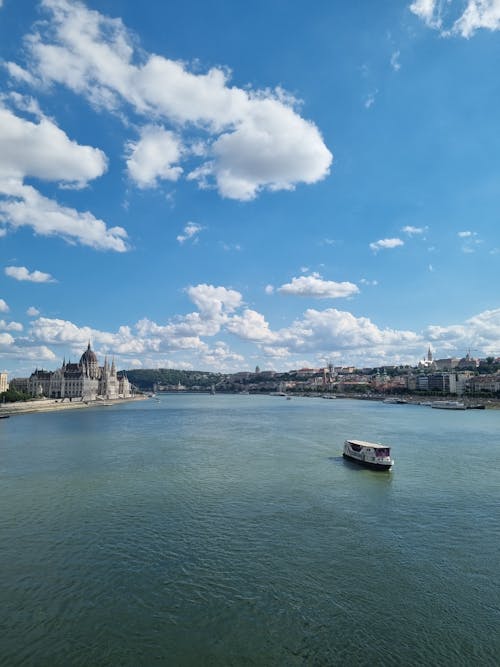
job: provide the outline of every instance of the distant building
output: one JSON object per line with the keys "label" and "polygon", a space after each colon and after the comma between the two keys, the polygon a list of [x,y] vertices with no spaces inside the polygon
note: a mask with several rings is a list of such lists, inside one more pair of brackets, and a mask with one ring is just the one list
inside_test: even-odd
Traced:
{"label": "distant building", "polygon": [[21,379],[16,379],[12,381],[17,389],[24,391],[35,397],[45,397],[57,399],[77,399],[85,401],[92,401],[101,398],[107,399],[128,398],[131,394],[131,387],[126,375],[117,373],[114,360],[110,366],[106,358],[104,366],[100,367],[95,352],[91,350],[90,341],[87,350],[83,353],[78,364],[64,361],[61,367],[55,371],[48,371],[36,369],[27,380]]}
{"label": "distant building", "polygon": [[8,375],[7,372],[0,372],[0,393],[7,391],[9,387],[8,379]]}
{"label": "distant building", "polygon": [[458,366],[459,360],[453,357],[449,358],[439,359],[434,362],[434,367],[435,365],[436,370],[443,371],[451,371]]}

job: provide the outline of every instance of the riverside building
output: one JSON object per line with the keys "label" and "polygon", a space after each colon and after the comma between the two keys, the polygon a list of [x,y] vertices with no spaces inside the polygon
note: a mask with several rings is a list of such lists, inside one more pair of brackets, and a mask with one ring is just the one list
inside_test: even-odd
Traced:
{"label": "riverside building", "polygon": [[110,399],[127,398],[131,396],[131,386],[125,373],[117,373],[114,361],[110,365],[106,358],[103,366],[99,366],[98,359],[89,342],[88,347],[82,355],[78,364],[64,361],[61,367],[54,371],[48,371],[36,369],[27,380],[23,379],[14,379],[10,385],[16,385],[18,381],[25,385],[27,393],[35,397],[44,397],[56,399],[64,399],[90,401],[101,399]]}

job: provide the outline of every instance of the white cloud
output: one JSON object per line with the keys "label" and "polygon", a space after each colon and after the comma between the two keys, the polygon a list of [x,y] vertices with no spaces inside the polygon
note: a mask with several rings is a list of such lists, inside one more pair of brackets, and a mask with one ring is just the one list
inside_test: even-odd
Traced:
{"label": "white cloud", "polygon": [[371,286],[376,286],[378,285],[378,281],[376,280],[371,280],[364,278],[362,278],[359,282],[364,285]]}
{"label": "white cloud", "polygon": [[[186,64],[157,55],[140,52],[134,48],[135,40],[127,31],[120,19],[110,19],[76,1],[62,0],[43,0],[42,6],[52,15],[50,23],[37,25],[37,31],[28,38],[32,73],[46,83],[59,83],[86,97],[93,105],[116,111],[126,102],[140,115],[169,122],[184,133],[183,143],[194,143],[187,138],[188,133],[200,143],[200,131],[207,133],[203,154],[209,158],[190,171],[189,178],[204,187],[215,186],[223,197],[249,201],[263,190],[287,190],[299,183],[314,183],[324,178],[329,172],[332,156],[315,125],[298,115],[296,101],[280,89],[255,90],[229,85],[230,75],[227,69],[214,67],[205,73],[192,73]],[[151,142],[149,154],[154,153],[151,163],[142,155],[134,172],[140,185],[145,187],[156,182],[156,177],[172,176],[181,173],[170,171],[175,151],[170,145],[168,159],[158,166],[159,156]],[[135,150],[142,148],[139,141]]]}
{"label": "white cloud", "polygon": [[0,191],[6,198],[0,200],[0,222],[13,229],[25,226],[32,227],[36,234],[47,236],[60,236],[70,243],[78,242],[96,249],[123,252],[128,249],[126,242],[127,232],[121,227],[108,228],[104,222],[96,218],[89,212],[80,212],[72,208],[62,206],[53,200],[46,198],[31,186],[23,185],[16,181],[0,181]]}
{"label": "white cloud", "polygon": [[4,321],[6,320],[0,319],[0,330],[11,331],[15,331],[19,332],[23,330],[23,325],[20,323],[12,321],[8,322]]}
{"label": "white cloud", "polygon": [[401,51],[397,50],[392,53],[390,61],[391,66],[395,72],[400,71],[401,65],[399,61],[400,53],[400,52]]}
{"label": "white cloud", "polygon": [[409,236],[417,235],[421,235],[428,231],[428,227],[417,227],[409,225],[407,225],[401,229],[402,232],[407,234]]}
{"label": "white cloud", "polygon": [[127,146],[128,158],[126,163],[130,178],[141,188],[155,188],[158,184],[158,180],[176,181],[183,171],[181,167],[173,165],[180,160],[182,153],[182,147],[181,143],[174,133],[158,126],[149,125],[141,129],[139,142],[129,142]]}
{"label": "white cloud", "polygon": [[31,306],[27,309],[26,314],[30,317],[37,317],[40,313],[39,309],[36,308],[32,306]]}
{"label": "white cloud", "polygon": [[410,5],[409,9],[416,15],[425,21],[427,25],[435,27],[434,26],[436,19],[435,15],[437,3],[438,5],[437,0],[416,0]]}
{"label": "white cloud", "polygon": [[23,83],[26,83],[30,85],[35,85],[37,82],[35,77],[28,71],[17,64],[13,62],[6,62],[4,65],[8,72],[11,77]]}
{"label": "white cloud", "polygon": [[107,228],[105,223],[87,212],[82,213],[63,206],[45,197],[33,186],[24,184],[24,179],[29,177],[58,182],[66,186],[83,187],[91,180],[101,176],[107,168],[107,159],[103,152],[96,148],[80,145],[70,140],[64,132],[44,116],[36,123],[20,118],[0,104],[0,222],[4,225],[0,230],[0,236],[8,229],[15,229],[22,226],[32,227],[36,234],[61,236],[70,242],[78,242],[95,248],[115,250],[121,252],[127,249],[125,241],[127,234],[121,227]]}
{"label": "white cloud", "polygon": [[398,238],[385,238],[387,239],[382,239],[375,242],[370,243],[370,248],[375,252],[381,249],[391,249],[402,246],[404,245],[404,241]]}
{"label": "white cloud", "polygon": [[457,233],[458,237],[462,238],[466,238],[471,237],[475,235],[475,233],[471,231],[461,231]]}
{"label": "white cloud", "polygon": [[4,299],[0,298],[0,312],[9,312],[9,307],[5,301]]}
{"label": "white cloud", "polygon": [[[425,22],[429,27],[440,30],[443,36],[458,35],[465,38],[471,38],[477,30],[484,29],[495,31],[500,29],[500,0],[467,0],[465,7],[463,2],[458,3],[451,0],[445,3],[441,0],[416,0],[409,7],[411,11]],[[452,12],[457,7],[461,13],[455,21]],[[445,27],[445,19],[449,19]]]}
{"label": "white cloud", "polygon": [[107,170],[107,160],[105,155],[100,149],[80,145],[70,140],[66,134],[49,119],[42,117],[37,124],[19,117],[0,105],[0,179],[16,179],[20,181],[26,177],[30,176],[49,181],[60,181],[82,187],[92,180],[102,175]]}
{"label": "white cloud", "polygon": [[228,313],[234,312],[242,303],[242,296],[239,292],[223,287],[217,287],[206,284],[198,284],[200,285],[190,287],[185,290],[191,300],[197,307],[202,315],[217,319]]}
{"label": "white cloud", "polygon": [[0,348],[4,348],[5,347],[9,348],[10,346],[14,345],[15,341],[15,339],[8,333],[0,333]]}
{"label": "white cloud", "polygon": [[469,0],[468,4],[463,14],[455,23],[453,27],[453,32],[457,33],[466,38],[471,37],[477,30],[482,28],[494,31],[500,29],[500,0]]}
{"label": "white cloud", "polygon": [[426,334],[433,343],[433,347],[450,350],[459,356],[463,356],[465,350],[470,347],[471,341],[474,341],[474,347],[479,350],[481,354],[499,356],[500,324],[500,309],[492,309],[480,313],[468,319],[462,324],[446,326],[432,325],[426,329]]}
{"label": "white cloud", "polygon": [[274,293],[274,286],[270,284],[269,284],[265,286],[264,290],[266,294],[270,295]]}
{"label": "white cloud", "polygon": [[313,274],[309,276],[294,277],[289,284],[285,284],[278,288],[278,292],[288,295],[294,295],[307,297],[324,298],[344,298],[359,293],[359,289],[355,284],[348,282],[338,282],[323,280],[319,274]]}
{"label": "white cloud", "polygon": [[177,236],[176,239],[181,245],[186,241],[191,240],[196,243],[198,239],[198,234],[203,230],[202,226],[196,223],[192,222],[188,222],[185,226],[182,234]]}
{"label": "white cloud", "polygon": [[[285,349],[290,354],[314,354],[329,358],[341,351],[344,359],[348,358],[353,362],[358,361],[363,365],[372,360],[392,357],[396,359],[419,353],[422,342],[422,337],[411,331],[392,330],[388,328],[382,329],[365,317],[356,317],[351,313],[334,309],[319,310],[307,309],[302,318],[294,321],[291,325],[276,332],[276,346],[282,356]],[[266,352],[270,354],[275,345],[267,345]]]}
{"label": "white cloud", "polygon": [[[46,359],[55,359],[55,354],[46,346],[69,347],[78,358],[90,338],[100,357],[106,354],[116,355],[122,366],[126,360],[132,365],[146,367],[164,366],[198,368],[208,366],[227,371],[241,370],[248,365],[241,354],[230,349],[225,341],[213,338],[219,334],[235,336],[246,344],[255,343],[259,353],[282,363],[286,360],[288,367],[299,359],[315,359],[314,365],[323,364],[325,359],[336,359],[362,366],[413,362],[420,357],[423,348],[430,339],[434,349],[444,351],[447,355],[461,356],[472,339],[475,347],[484,354],[498,355],[498,342],[500,338],[500,309],[480,313],[461,324],[448,326],[430,325],[422,333],[379,326],[368,318],[332,308],[323,310],[309,309],[289,325],[277,330],[272,330],[264,315],[245,306],[240,293],[224,287],[201,284],[190,288],[188,294],[198,307],[198,311],[175,317],[163,325],[144,319],[131,326],[122,326],[113,332],[97,330],[87,326],[79,326],[67,320],[40,317],[30,324],[28,336],[15,338],[7,331],[21,330],[1,320],[0,326],[5,332],[0,337],[1,355],[37,360],[36,349]],[[212,338],[210,345],[203,337]]]}
{"label": "white cloud", "polygon": [[227,322],[225,327],[227,331],[234,334],[243,339],[259,342],[273,342],[276,338],[276,334],[271,333],[268,323],[262,314],[250,309],[245,309],[241,316],[237,315],[232,316]]}
{"label": "white cloud", "polygon": [[31,272],[25,267],[7,266],[4,270],[6,275],[19,281],[26,281],[40,283],[56,282],[54,278],[50,274],[42,272],[38,270]]}

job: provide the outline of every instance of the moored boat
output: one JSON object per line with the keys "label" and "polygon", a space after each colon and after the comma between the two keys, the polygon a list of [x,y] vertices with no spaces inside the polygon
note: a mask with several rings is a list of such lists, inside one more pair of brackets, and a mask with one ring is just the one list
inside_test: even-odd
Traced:
{"label": "moored boat", "polygon": [[461,402],[457,401],[434,401],[431,407],[435,409],[461,410],[465,410],[466,408],[465,404]]}
{"label": "moored boat", "polygon": [[390,454],[390,447],[382,444],[359,440],[346,440],[344,443],[343,457],[369,468],[383,471],[388,470],[393,466],[394,462]]}

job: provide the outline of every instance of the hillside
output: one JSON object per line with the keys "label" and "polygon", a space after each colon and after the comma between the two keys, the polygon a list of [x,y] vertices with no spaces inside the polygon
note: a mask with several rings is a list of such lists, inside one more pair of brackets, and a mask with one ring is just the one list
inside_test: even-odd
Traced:
{"label": "hillside", "polygon": [[124,371],[130,382],[142,391],[152,391],[155,385],[159,385],[165,389],[177,387],[179,384],[187,389],[198,388],[208,389],[212,384],[216,384],[226,376],[224,374],[199,371],[190,371],[170,369],[138,369]]}

